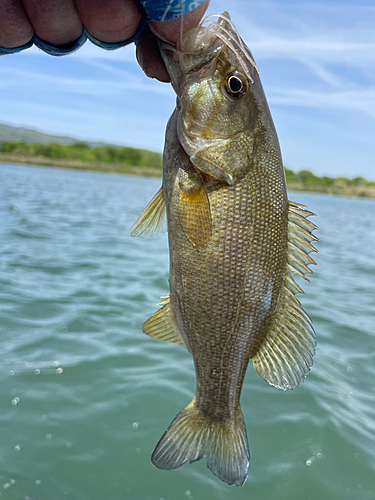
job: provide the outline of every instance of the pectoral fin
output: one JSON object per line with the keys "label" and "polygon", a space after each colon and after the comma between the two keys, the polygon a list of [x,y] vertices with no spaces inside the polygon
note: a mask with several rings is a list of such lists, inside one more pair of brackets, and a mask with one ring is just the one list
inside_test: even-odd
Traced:
{"label": "pectoral fin", "polygon": [[303,309],[295,294],[303,292],[293,278],[296,273],[304,278],[307,272],[313,273],[307,266],[316,263],[307,255],[312,251],[318,251],[309,243],[317,238],[310,232],[318,227],[305,218],[313,214],[304,209],[304,207],[290,202],[288,218],[288,260],[286,274],[281,292],[277,310],[274,317],[270,330],[260,347],[257,353],[252,359],[255,370],[270,384],[278,388],[285,390],[293,388],[305,379],[312,365],[316,343],[314,330],[310,319]]}
{"label": "pectoral fin", "polygon": [[215,143],[201,149],[193,156],[190,158],[195,167],[199,170],[215,178],[223,181],[229,185],[233,185],[237,178],[242,175],[249,166],[249,158],[252,152],[252,143],[249,135],[244,133],[240,133],[229,139],[217,141]]}
{"label": "pectoral fin", "polygon": [[157,237],[161,234],[166,232],[167,227],[166,218],[166,207],[164,197],[163,188],[162,186],[150,201],[130,229],[130,234],[132,237],[147,238]]}
{"label": "pectoral fin", "polygon": [[212,236],[211,218],[210,205],[204,183],[200,175],[196,172],[192,171],[182,177],[179,182],[179,188],[178,211],[179,220],[183,228],[186,235],[193,245],[200,249],[206,248]]}
{"label": "pectoral fin", "polygon": [[143,332],[152,337],[182,345],[186,345],[178,329],[171,309],[169,296],[166,296],[160,304],[164,306],[155,313],[143,324],[142,328]]}

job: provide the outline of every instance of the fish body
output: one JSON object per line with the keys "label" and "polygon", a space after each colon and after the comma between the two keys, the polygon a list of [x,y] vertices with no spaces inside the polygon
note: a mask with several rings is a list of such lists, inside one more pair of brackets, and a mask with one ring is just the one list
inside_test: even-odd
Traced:
{"label": "fish body", "polygon": [[227,13],[223,13],[217,22],[191,30],[177,49],[162,42],[161,50],[177,96],[177,106],[167,125],[163,162],[163,186],[133,226],[132,235],[147,237],[160,231],[165,213],[167,222],[170,254],[170,295],[161,303],[162,307],[142,326],[146,334],[184,345],[193,356],[197,383],[194,399],[174,420],[155,448],[151,461],[159,468],[172,469],[207,456],[207,466],[223,481],[240,486],[246,481],[249,462],[249,451],[245,425],[240,405],[240,394],[250,358],[256,370],[270,384],[282,389],[292,388],[303,380],[310,369],[315,349],[315,338],[311,323],[294,294],[301,290],[292,277],[296,272],[304,277],[313,261],[307,254],[315,249],[309,242],[315,238],[310,232],[316,227],[305,218],[312,214],[301,206],[288,202],[281,152],[276,132],[253,57],[237,33]]}

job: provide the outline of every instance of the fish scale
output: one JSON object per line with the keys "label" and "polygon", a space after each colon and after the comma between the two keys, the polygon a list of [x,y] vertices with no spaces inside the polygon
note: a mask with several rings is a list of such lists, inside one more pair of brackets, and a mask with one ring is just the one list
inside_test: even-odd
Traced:
{"label": "fish scale", "polygon": [[311,233],[316,227],[306,219],[313,214],[301,206],[288,202],[282,158],[275,129],[253,57],[240,38],[228,15],[224,12],[215,23],[192,30],[185,35],[185,52],[165,43],[159,45],[178,98],[177,107],[167,125],[163,162],[163,185],[131,228],[132,236],[151,237],[161,232],[166,218],[170,255],[170,296],[164,298],[161,309],[144,323],[143,331],[153,337],[185,345],[193,357],[196,375],[196,390],[192,402],[177,415],[158,443],[152,455],[153,464],[162,469],[173,469],[206,456],[208,468],[223,481],[240,486],[246,481],[249,462],[249,452],[246,429],[240,405],[242,385],[250,358],[256,371],[270,384],[284,390],[295,387],[309,372],[315,350],[315,336],[310,320],[294,295],[302,290],[294,281],[295,272],[305,278],[313,261],[308,255],[315,248],[309,243],[316,238]]}

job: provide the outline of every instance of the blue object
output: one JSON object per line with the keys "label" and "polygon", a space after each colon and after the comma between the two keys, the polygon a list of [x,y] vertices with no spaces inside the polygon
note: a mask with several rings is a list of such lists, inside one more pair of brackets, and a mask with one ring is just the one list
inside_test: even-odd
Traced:
{"label": "blue object", "polygon": [[53,46],[39,38],[35,33],[31,40],[26,44],[20,47],[12,48],[6,48],[0,47],[0,55],[12,54],[20,52],[33,46],[33,44],[45,52],[50,55],[57,56],[61,56],[70,54],[74,52],[80,48],[85,43],[87,38],[85,32],[83,32],[79,39],[70,47],[64,49]]}
{"label": "blue object", "polygon": [[35,34],[32,39],[32,42],[39,48],[45,52],[50,55],[57,56],[61,56],[70,54],[74,52],[84,45],[87,38],[85,32],[83,32],[79,39],[74,43],[71,47],[62,49],[49,44],[41,39]]}
{"label": "blue object", "polygon": [[156,21],[166,21],[178,18],[199,6],[204,0],[139,0],[144,9],[149,20]]}
{"label": "blue object", "polygon": [[30,48],[33,44],[32,40],[30,40],[30,42],[22,46],[13,48],[8,48],[0,47],[0,55],[12,54],[23,51],[24,50]]}
{"label": "blue object", "polygon": [[12,48],[4,48],[0,47],[0,55],[13,54],[24,50],[30,48],[33,44],[48,54],[55,56],[62,56],[71,54],[83,46],[87,39],[97,46],[106,50],[114,50],[130,44],[138,40],[142,33],[147,23],[147,18],[142,17],[141,21],[135,34],[127,40],[117,43],[108,43],[95,39],[83,26],[83,31],[80,37],[71,47],[65,48],[58,48],[44,41],[35,34],[34,35],[30,42],[20,47]]}

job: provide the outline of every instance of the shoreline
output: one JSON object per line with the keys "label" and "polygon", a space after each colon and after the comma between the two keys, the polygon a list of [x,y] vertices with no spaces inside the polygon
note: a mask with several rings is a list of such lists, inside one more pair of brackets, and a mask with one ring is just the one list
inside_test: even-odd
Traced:
{"label": "shoreline", "polygon": [[375,186],[346,186],[339,183],[329,186],[303,185],[305,184],[296,182],[296,183],[291,182],[286,184],[289,191],[299,191],[331,195],[335,195],[349,197],[362,198],[366,198],[375,199]]}
{"label": "shoreline", "polygon": [[[35,156],[31,157],[26,155],[7,153],[0,153],[0,163],[14,163],[27,165],[54,167],[69,169],[73,169],[114,174],[142,176],[162,178],[162,170],[158,168],[134,166],[130,166],[117,163],[91,162],[86,162],[78,160],[70,160],[54,158],[48,158],[41,156]],[[375,198],[375,186],[349,186],[345,185],[338,180],[335,184],[327,186],[311,185],[300,182],[291,182],[287,183],[288,190],[333,195],[339,195],[349,197],[354,197]]]}
{"label": "shoreline", "polygon": [[31,165],[57,167],[67,169],[75,169],[109,173],[135,175],[140,176],[157,177],[161,177],[162,172],[161,169],[149,167],[131,166],[115,163],[93,162],[86,162],[78,160],[72,160],[53,158],[48,158],[41,156],[30,156],[8,153],[0,153],[0,163],[15,163],[27,165]]}

